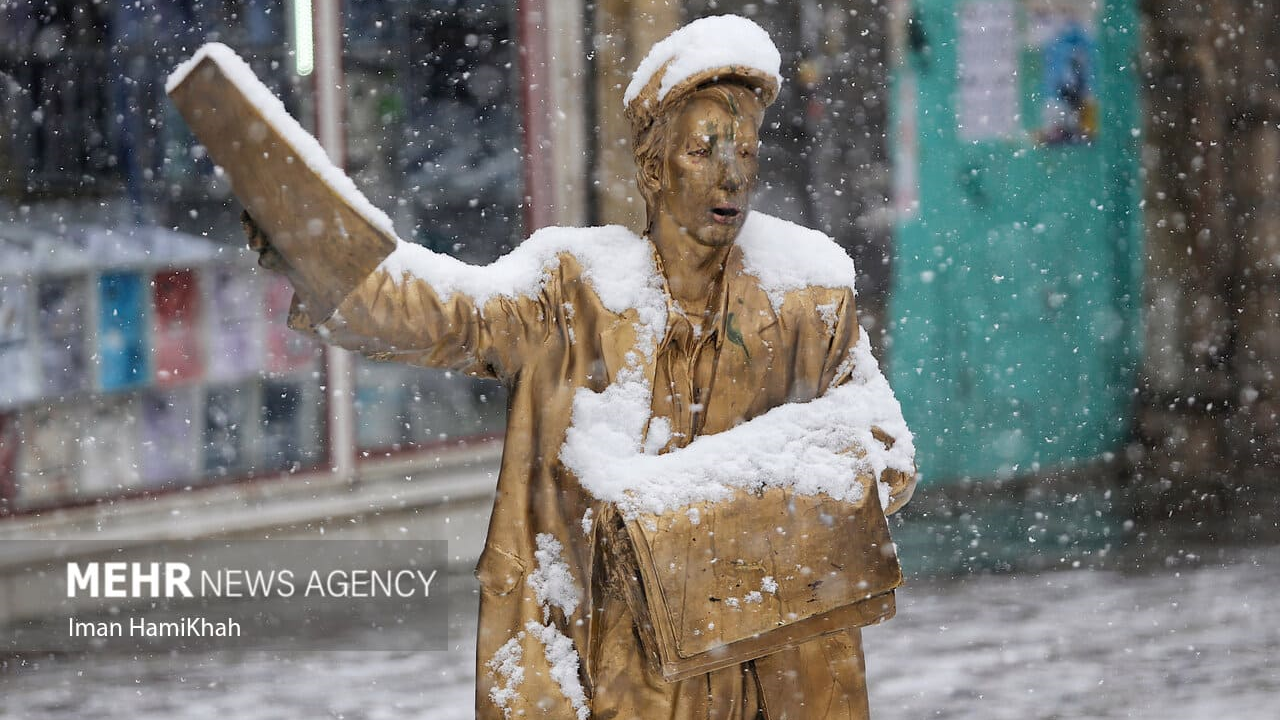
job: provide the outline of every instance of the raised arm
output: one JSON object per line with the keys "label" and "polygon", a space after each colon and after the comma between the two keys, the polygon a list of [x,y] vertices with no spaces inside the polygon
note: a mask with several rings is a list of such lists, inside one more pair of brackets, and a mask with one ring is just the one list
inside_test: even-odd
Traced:
{"label": "raised arm", "polygon": [[333,282],[342,284],[336,309],[321,318],[313,316],[311,298],[318,296],[303,283],[246,214],[245,227],[250,247],[259,253],[259,265],[289,277],[296,293],[288,322],[292,328],[313,334],[326,342],[379,359],[460,370],[475,375],[505,379],[513,376],[531,355],[543,348],[555,316],[546,310],[558,306],[549,296],[555,292],[555,282],[540,282],[523,288],[503,287],[501,274],[402,242],[386,257],[361,259],[369,265],[362,278],[352,279],[350,267],[334,267]]}

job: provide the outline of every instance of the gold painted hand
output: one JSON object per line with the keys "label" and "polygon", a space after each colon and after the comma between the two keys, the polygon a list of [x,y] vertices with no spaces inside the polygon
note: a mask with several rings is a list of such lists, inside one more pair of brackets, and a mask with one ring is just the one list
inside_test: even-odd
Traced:
{"label": "gold painted hand", "polygon": [[258,253],[258,264],[262,267],[277,273],[287,274],[289,267],[287,262],[271,243],[270,239],[266,232],[262,230],[246,210],[242,210],[241,219],[242,228],[248,240],[248,247]]}

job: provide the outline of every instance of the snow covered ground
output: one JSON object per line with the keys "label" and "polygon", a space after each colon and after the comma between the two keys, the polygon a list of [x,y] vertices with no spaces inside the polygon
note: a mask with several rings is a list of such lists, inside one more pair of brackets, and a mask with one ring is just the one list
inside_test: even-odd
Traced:
{"label": "snow covered ground", "polygon": [[[873,714],[879,720],[933,718],[998,720],[1005,719],[1109,718],[1273,720],[1280,715],[1280,612],[1280,547],[1231,551],[1226,562],[1142,574],[1086,570],[915,581],[900,593],[898,618],[866,632]],[[432,653],[319,653],[288,655],[249,653],[133,658],[114,656],[63,658],[0,669],[0,719],[119,718],[225,718],[293,720],[303,718],[456,720],[471,717],[474,615],[460,611],[455,622],[451,651]],[[463,594],[454,607],[470,608],[474,597]]]}

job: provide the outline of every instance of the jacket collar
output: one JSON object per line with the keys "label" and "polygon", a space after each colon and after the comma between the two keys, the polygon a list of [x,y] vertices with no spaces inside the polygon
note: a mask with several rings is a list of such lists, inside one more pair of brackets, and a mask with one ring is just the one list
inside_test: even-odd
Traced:
{"label": "jacket collar", "polygon": [[[716,347],[719,351],[730,335],[740,334],[744,330],[749,330],[756,334],[775,325],[779,321],[771,303],[759,286],[759,280],[746,269],[743,249],[735,242],[727,256],[722,274],[719,280],[719,296],[716,301],[717,311],[704,331],[714,333]],[[668,313],[668,327],[659,340],[660,345],[669,333],[671,320],[685,314],[674,300],[668,287],[663,260],[647,234],[644,238],[649,242],[655,265],[662,282]],[[747,313],[735,312],[735,305],[744,304],[749,307],[764,307],[768,310],[763,313]]]}

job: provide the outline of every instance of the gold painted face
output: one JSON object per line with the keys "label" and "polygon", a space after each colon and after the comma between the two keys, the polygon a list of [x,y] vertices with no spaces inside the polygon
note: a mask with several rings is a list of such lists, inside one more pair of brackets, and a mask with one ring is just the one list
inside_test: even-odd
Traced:
{"label": "gold painted face", "polygon": [[751,198],[757,184],[758,166],[758,128],[762,114],[759,102],[746,90],[735,87],[713,87],[698,93],[685,102],[670,127],[664,164],[665,178],[659,193],[660,214],[698,243],[705,246],[718,247],[733,243],[750,209]]}

